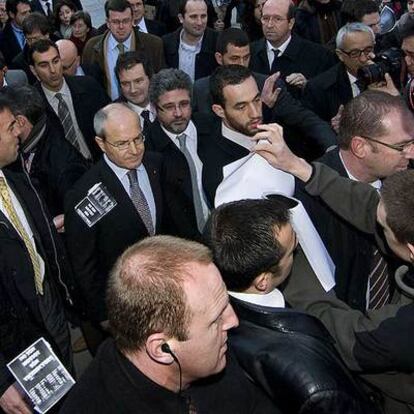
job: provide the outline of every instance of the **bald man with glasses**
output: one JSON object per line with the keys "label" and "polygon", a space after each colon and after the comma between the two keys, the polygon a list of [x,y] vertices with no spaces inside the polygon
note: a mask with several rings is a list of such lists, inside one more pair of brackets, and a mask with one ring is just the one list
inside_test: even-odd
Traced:
{"label": "bald man with glasses", "polygon": [[104,154],[102,159],[89,170],[68,194],[65,203],[65,223],[66,237],[69,255],[80,288],[84,297],[89,324],[84,329],[85,338],[91,352],[95,353],[100,343],[107,334],[105,295],[109,273],[118,256],[129,246],[144,238],[159,233],[161,227],[162,207],[161,187],[159,181],[161,166],[161,155],[145,152],[145,140],[137,114],[124,104],[116,103],[105,107],[95,115],[94,122],[97,144]]}

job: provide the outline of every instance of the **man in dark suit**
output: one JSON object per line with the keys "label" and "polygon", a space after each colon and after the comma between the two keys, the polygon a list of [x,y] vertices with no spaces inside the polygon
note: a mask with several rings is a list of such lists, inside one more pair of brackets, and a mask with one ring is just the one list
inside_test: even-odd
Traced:
{"label": "man in dark suit", "polygon": [[121,89],[121,95],[116,102],[125,102],[140,118],[140,124],[145,135],[156,118],[155,108],[149,104],[149,88],[150,80],[153,75],[153,71],[151,66],[143,56],[137,52],[127,52],[118,58],[115,70]]}
{"label": "man in dark suit", "polygon": [[161,37],[167,33],[166,26],[162,23],[158,21],[150,19],[145,18],[145,7],[144,0],[127,0],[131,6],[133,14],[133,25],[140,31],[144,33],[149,33]]}
{"label": "man in dark suit", "polygon": [[155,73],[165,66],[164,53],[161,39],[156,36],[146,33],[142,33],[133,27],[133,17],[131,7],[127,0],[107,0],[105,6],[106,22],[109,30],[104,34],[91,38],[85,46],[81,62],[90,64],[97,63],[105,75],[105,86],[108,94],[113,101],[119,97],[119,86],[114,71],[115,64],[119,54],[134,50],[144,54],[152,65]]}
{"label": "man in dark suit", "polygon": [[294,16],[295,6],[291,0],[269,0],[264,3],[262,13],[262,23],[264,38],[253,43],[251,47],[251,56],[250,67],[253,71],[265,74],[272,74],[278,71],[287,84],[290,92],[298,96],[305,86],[308,80],[325,71],[335,63],[335,57],[322,46],[301,38],[297,35],[291,33],[294,23]]}
{"label": "man in dark suit", "polygon": [[210,129],[210,124],[201,118],[198,123],[191,120],[192,112],[191,108],[192,82],[188,75],[177,69],[165,69],[154,75],[150,81],[149,96],[151,104],[155,109],[157,117],[148,132],[148,148],[162,154],[164,159],[163,185],[166,208],[165,229],[170,234],[193,239],[199,239],[209,214],[209,206],[206,200],[202,183],[202,177],[203,165],[200,158],[204,143],[199,139],[199,128]]}
{"label": "man in dark suit", "polygon": [[3,56],[0,51],[0,89],[7,86],[17,87],[27,85],[28,81],[26,74],[21,70],[8,70]]}
{"label": "man in dark suit", "polygon": [[173,32],[163,36],[164,49],[166,61],[168,67],[179,68],[188,74],[193,81],[205,76],[209,76],[217,65],[214,55],[217,37],[217,32],[207,27],[207,5],[205,0],[189,0],[181,2],[178,16],[182,27]]}
{"label": "man in dark suit", "polygon": [[[55,8],[55,6],[60,2],[57,0],[32,0],[32,4],[33,10],[42,14],[53,20],[54,15],[53,12]],[[71,0],[71,1],[75,6],[77,11],[78,10],[82,10],[83,8],[80,0]]]}
{"label": "man in dark suit", "polygon": [[19,137],[21,141],[19,159],[10,166],[19,171],[25,171],[31,178],[35,186],[43,196],[49,211],[56,220],[64,218],[56,216],[63,215],[63,204],[65,194],[73,185],[87,170],[89,165],[81,155],[65,138],[64,132],[60,125],[56,125],[51,118],[47,116],[45,102],[39,91],[31,85],[27,87],[7,89],[7,94],[15,103],[14,113],[19,123],[20,131]]}
{"label": "man in dark suit", "polygon": [[63,68],[63,74],[67,76],[89,76],[93,78],[104,88],[104,77],[102,72],[97,63],[91,64],[87,64],[81,63],[81,58],[78,52],[78,49],[72,41],[68,39],[61,39],[56,42],[62,62]]}
{"label": "man in dark suit", "polygon": [[[273,86],[274,79],[267,85],[266,98],[262,98],[255,80],[250,69],[237,65],[225,65],[217,68],[210,80],[210,90],[213,104],[212,108],[215,114],[220,118],[222,122],[212,121],[209,129],[200,130],[200,139],[203,144],[202,161],[204,166],[203,173],[203,182],[209,202],[213,205],[216,190],[223,178],[223,167],[249,154],[252,145],[249,137],[254,135],[257,131],[257,126],[263,122],[262,99],[266,102],[275,102],[277,92]],[[327,125],[325,129],[330,133],[324,136],[330,140],[323,142],[319,140],[311,143],[309,147],[326,148],[335,143],[334,134]],[[311,121],[309,128],[313,125]]]}
{"label": "man in dark suit", "polygon": [[[86,301],[88,318],[96,329],[106,329],[107,312],[105,302],[105,291],[109,273],[117,258],[126,248],[141,239],[155,234],[160,231],[162,220],[162,203],[160,181],[161,158],[158,154],[144,153],[144,137],[136,114],[124,104],[109,104],[95,115],[96,139],[97,143],[104,154],[103,158],[79,180],[67,196],[65,203],[65,227],[66,239],[69,255],[79,287]],[[107,198],[104,210],[99,221],[91,224],[84,220],[84,213],[78,205],[99,183]],[[96,352],[97,347],[106,333],[101,331],[102,337],[89,346],[92,352]],[[88,343],[90,337],[86,334],[85,338]],[[106,209],[109,204],[113,208]]]}
{"label": "man in dark suit", "polygon": [[64,309],[64,300],[70,301],[71,286],[66,283],[71,277],[71,272],[65,258],[66,254],[48,215],[44,204],[27,176],[7,171],[4,167],[17,159],[19,145],[18,136],[20,131],[17,121],[11,110],[14,104],[0,97],[0,214],[1,218],[0,233],[0,251],[1,256],[0,277],[1,281],[0,298],[1,307],[0,328],[0,411],[9,414],[20,412],[30,413],[31,409],[6,365],[37,340],[43,337],[50,343],[54,351],[69,370],[73,367],[69,331]]}
{"label": "man in dark suit", "polygon": [[[342,113],[338,135],[339,149],[332,150],[318,160],[334,169],[342,176],[368,183],[378,190],[382,185],[381,180],[396,172],[407,168],[409,161],[414,155],[411,146],[406,144],[411,142],[414,131],[412,115],[401,100],[383,92],[366,91],[347,104]],[[376,258],[378,254],[373,238],[365,233],[359,231],[336,215],[319,200],[308,196],[299,183],[296,196],[302,201],[327,248],[336,266],[336,285],[335,290],[338,297],[354,308],[362,310],[379,308],[390,302],[394,286],[392,266],[386,267],[386,262]],[[372,270],[379,264],[383,270],[383,274],[377,283],[384,284],[382,292],[375,290],[376,275]]]}
{"label": "man in dark suit", "polygon": [[[275,103],[266,101],[263,110],[265,122],[278,122],[284,127],[288,142],[293,151],[309,160],[319,157],[326,149],[336,143],[336,138],[334,132],[329,125],[318,118],[315,114],[303,107],[299,101],[293,98],[287,90],[284,82],[278,79],[276,86],[279,92]],[[250,49],[248,37],[242,30],[235,28],[228,28],[218,35],[215,57],[219,65],[226,65],[237,64],[248,67],[250,59]],[[209,84],[210,76],[196,80],[194,85],[193,98],[193,104],[194,112],[212,113],[212,101]],[[267,76],[253,71],[252,75],[256,81],[259,91],[263,91]]]}
{"label": "man in dark suit", "polygon": [[350,411],[354,413],[376,413],[377,409],[371,404],[349,372],[333,345],[332,338],[318,319],[308,314],[289,308],[283,293],[283,286],[291,274],[293,263],[304,257],[303,251],[297,247],[298,240],[289,220],[289,207],[295,207],[296,202],[285,197],[261,200],[242,200],[222,205],[212,212],[207,240],[213,252],[215,262],[229,291],[230,301],[240,319],[240,325],[230,333],[229,341],[243,367],[251,377],[264,388],[283,412],[303,412],[315,414]]}
{"label": "man in dark suit", "polygon": [[22,24],[24,20],[31,12],[31,4],[29,0],[8,0],[6,3],[6,9],[9,19],[0,35],[0,50],[3,54],[7,65],[11,64],[15,56],[19,54],[23,49],[25,43],[25,39],[22,30]]}
{"label": "man in dark suit", "polygon": [[337,44],[336,53],[341,62],[309,81],[305,89],[303,103],[323,119],[329,122],[338,114],[339,109],[353,98],[361,93],[362,85],[358,83],[357,74],[358,70],[363,67],[373,63],[374,56],[375,35],[371,28],[361,23],[349,23],[341,28],[337,34],[336,43]]}
{"label": "man in dark suit", "polygon": [[31,69],[39,81],[36,86],[44,97],[47,103],[47,110],[51,117],[58,117],[65,131],[65,137],[86,159],[93,160],[100,158],[100,152],[94,140],[93,117],[98,110],[109,103],[109,99],[103,90],[95,80],[89,77],[64,77],[62,62],[56,45],[49,40],[40,40],[34,44],[29,53]]}

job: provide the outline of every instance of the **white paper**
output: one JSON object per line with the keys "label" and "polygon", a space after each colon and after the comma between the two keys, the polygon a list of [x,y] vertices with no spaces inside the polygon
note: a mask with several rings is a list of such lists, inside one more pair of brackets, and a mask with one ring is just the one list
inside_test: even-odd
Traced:
{"label": "white paper", "polygon": [[[269,165],[267,161],[257,154],[251,154],[228,165],[223,168],[223,181],[217,188],[215,200],[215,207],[225,203],[245,199],[261,199],[270,194],[280,194],[292,198],[295,187],[295,181],[292,175],[276,169]],[[291,210],[292,224],[302,249],[325,291],[331,290],[335,285],[335,266],[321,239],[302,204],[296,200],[300,204]]]}

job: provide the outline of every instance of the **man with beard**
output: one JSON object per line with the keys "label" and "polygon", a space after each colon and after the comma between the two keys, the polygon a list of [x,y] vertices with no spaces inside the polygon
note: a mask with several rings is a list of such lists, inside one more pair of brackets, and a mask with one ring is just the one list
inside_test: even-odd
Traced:
{"label": "man with beard", "polygon": [[169,215],[166,219],[164,229],[172,234],[187,238],[198,239],[208,218],[209,210],[202,184],[202,173],[203,165],[200,159],[203,149],[198,138],[200,127],[208,133],[211,127],[210,118],[198,118],[196,122],[191,121],[192,113],[191,99],[192,95],[192,82],[189,75],[178,69],[163,69],[152,77],[149,89],[149,98],[152,106],[156,112],[156,119],[152,124],[148,132],[147,149],[161,153],[164,157],[164,188],[163,195],[168,206],[165,213]]}
{"label": "man with beard", "polygon": [[250,70],[242,66],[236,65],[219,66],[210,79],[210,91],[213,103],[212,108],[215,114],[221,119],[220,123],[213,125],[206,131],[200,131],[200,142],[206,142],[205,148],[202,153],[203,171],[203,183],[209,203],[214,204],[216,190],[223,178],[223,167],[249,154],[253,143],[249,137],[255,135],[258,131],[257,126],[262,123],[262,100],[257,84]]}

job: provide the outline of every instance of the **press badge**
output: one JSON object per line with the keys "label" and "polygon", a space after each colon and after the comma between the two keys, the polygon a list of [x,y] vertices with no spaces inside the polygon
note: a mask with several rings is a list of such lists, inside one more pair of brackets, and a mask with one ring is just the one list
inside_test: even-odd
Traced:
{"label": "press badge", "polygon": [[42,337],[27,348],[10,362],[6,365],[22,389],[30,399],[36,412],[41,414],[45,413],[57,403],[71,388],[75,383],[73,378],[61,362],[53,351],[49,343]]}
{"label": "press badge", "polygon": [[89,189],[86,197],[79,202],[75,207],[76,212],[89,227],[93,226],[102,218],[112,210],[117,204],[117,202],[102,183],[100,182]]}

